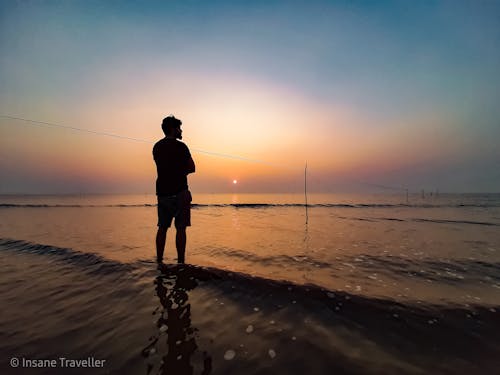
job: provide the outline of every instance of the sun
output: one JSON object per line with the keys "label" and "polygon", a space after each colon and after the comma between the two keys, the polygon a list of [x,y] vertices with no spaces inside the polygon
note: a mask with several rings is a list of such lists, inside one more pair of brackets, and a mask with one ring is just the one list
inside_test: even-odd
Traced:
{"label": "sun", "polygon": [[232,181],[234,185],[235,185],[239,182],[235,179]]}

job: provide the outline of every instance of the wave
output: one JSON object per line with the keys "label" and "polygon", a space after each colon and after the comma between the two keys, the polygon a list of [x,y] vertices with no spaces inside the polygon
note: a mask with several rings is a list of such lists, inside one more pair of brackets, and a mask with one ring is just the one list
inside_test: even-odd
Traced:
{"label": "wave", "polygon": [[500,263],[496,262],[486,262],[478,260],[467,259],[447,260],[443,259],[427,258],[419,259],[402,257],[388,254],[383,256],[371,255],[358,255],[355,259],[355,264],[357,268],[363,269],[369,272],[375,272],[389,276],[393,275],[423,279],[450,284],[457,284],[463,282],[483,284],[486,280],[490,283],[496,282],[500,284]]}
{"label": "wave", "polygon": [[[334,265],[306,255],[283,255],[262,256],[252,253],[235,249],[225,248],[207,248],[206,251],[215,256],[230,257],[264,266],[292,266],[299,269],[328,269],[337,270],[338,264],[353,264],[356,268],[370,272],[384,273],[389,276],[421,278],[444,283],[479,282],[489,281],[500,284],[500,263],[466,259],[448,260],[444,259],[426,258],[417,259],[388,254],[383,256],[367,254],[361,254],[343,259],[337,259]],[[81,252],[70,248],[64,248],[21,240],[0,238],[0,250],[6,250],[54,257],[69,264],[85,269],[88,273],[99,274],[108,274],[116,272],[126,272],[153,267],[153,261],[144,260],[133,263],[124,263],[108,259],[94,253]],[[201,276],[210,274],[212,279],[232,279],[236,274],[240,280],[255,280],[260,283],[283,283],[292,288],[301,288],[301,284],[297,284],[290,281],[279,281],[221,269],[197,266],[189,266]],[[322,291],[327,289],[318,286]]]}
{"label": "wave", "polygon": [[[0,251],[11,251],[16,253],[46,256],[85,270],[90,273],[108,275],[114,273],[128,273],[134,271],[142,271],[142,275],[157,277],[157,263],[151,260],[140,260],[133,263],[124,263],[104,258],[98,254],[81,252],[70,248],[64,248],[21,240],[5,238],[0,238]],[[159,267],[162,273],[184,272],[199,281],[220,281],[229,282],[233,285],[245,286],[249,290],[260,290],[264,291],[273,286],[280,286],[289,291],[297,291],[301,293],[308,293],[312,291],[323,295],[327,298],[331,298],[335,292],[341,295],[347,295],[346,293],[333,291],[311,284],[304,285],[282,280],[275,280],[213,267],[191,265],[163,264]],[[275,261],[281,262],[290,257],[276,257]],[[253,261],[258,261],[259,256],[255,255]],[[233,256],[247,256],[242,253]]]}
{"label": "wave", "polygon": [[367,221],[371,222],[382,221],[409,222],[429,223],[440,224],[468,224],[472,225],[495,226],[500,226],[500,223],[482,221],[460,220],[438,219],[412,218],[406,219],[386,217],[370,217],[372,218],[353,217],[340,216],[337,218],[346,220]]}
{"label": "wave", "polygon": [[[379,203],[361,204],[325,203],[319,203],[315,204],[306,204],[310,208],[399,208],[489,208],[500,207],[500,204],[493,203],[489,204],[399,204],[387,204]],[[156,207],[157,203],[127,204],[48,204],[0,203],[0,208],[83,208],[88,207],[92,208],[97,207],[132,207]],[[305,203],[285,203],[281,204],[275,203],[212,203],[208,204],[194,203],[192,205],[193,208],[219,207],[245,208],[259,208],[294,207],[306,207]]]}
{"label": "wave", "polygon": [[500,226],[500,224],[496,223],[488,222],[477,221],[463,220],[455,220],[435,219],[411,219],[412,221],[419,222],[443,223],[460,224],[470,224],[477,225],[496,226]]}
{"label": "wave", "polygon": [[305,270],[311,267],[322,269],[332,268],[332,264],[315,259],[306,255],[288,255],[284,254],[267,256],[261,256],[257,254],[231,248],[222,247],[216,248],[207,247],[204,248],[210,255],[218,257],[225,257],[236,258],[240,261],[243,261],[261,265],[262,266],[272,266],[281,267],[292,266],[296,268]]}
{"label": "wave", "polygon": [[453,260],[430,258],[409,258],[388,254],[382,255],[361,254],[354,256],[337,257],[334,263],[325,262],[306,255],[280,255],[262,256],[241,250],[226,248],[206,248],[207,252],[217,257],[236,258],[240,261],[250,262],[256,264],[260,267],[291,267],[295,270],[307,271],[319,269],[331,270],[336,275],[341,274],[343,266],[347,265],[352,268],[356,268],[360,272],[359,277],[365,277],[375,273],[382,274],[390,278],[413,278],[432,281],[445,284],[474,283],[478,284],[485,283],[500,286],[500,263],[468,259],[461,259]]}
{"label": "wave", "polygon": [[[438,304],[421,301],[407,301],[401,302],[388,298],[353,294],[349,292],[329,289],[312,283],[300,284],[285,280],[277,280],[219,268],[184,264],[164,264],[159,267],[161,274],[157,277],[171,280],[176,278],[183,289],[190,289],[200,285],[211,288],[215,287],[223,294],[227,295],[243,293],[247,296],[265,296],[276,301],[288,301],[284,303],[301,304],[319,303],[337,311],[341,310],[365,314],[369,311],[392,315],[395,312],[410,312],[421,316],[435,316],[437,312],[460,315],[465,316],[472,311],[476,314],[484,313],[490,315],[500,310],[500,306],[483,305],[479,303],[470,303],[466,307],[452,303]],[[151,265],[153,261],[140,261],[145,265]],[[284,304],[277,304],[283,308]],[[191,288],[186,286],[191,284]]]}
{"label": "wave", "polygon": [[22,240],[8,239],[0,238],[0,249],[24,253],[34,254],[54,257],[71,265],[83,268],[89,273],[98,274],[110,274],[121,271],[130,271],[134,269],[133,265],[119,262],[108,259],[96,254],[92,253],[79,252],[70,248],[62,248],[54,246],[35,243]]}

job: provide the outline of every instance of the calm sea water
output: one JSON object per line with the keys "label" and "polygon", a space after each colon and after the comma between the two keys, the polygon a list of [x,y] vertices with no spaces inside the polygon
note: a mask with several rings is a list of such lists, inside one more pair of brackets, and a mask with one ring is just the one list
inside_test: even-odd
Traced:
{"label": "calm sea water", "polygon": [[[401,195],[346,196],[324,195],[309,195],[308,221],[302,195],[202,195],[194,195],[193,225],[188,231],[188,263],[210,266],[280,280],[314,284],[337,290],[349,290],[359,294],[404,299],[465,303],[473,301],[500,305],[500,285],[489,265],[500,262],[500,195],[467,195],[413,196],[408,201]],[[85,253],[97,254],[105,258],[127,263],[154,258],[155,253],[153,240],[156,228],[155,197],[150,195],[122,196],[93,195],[88,196],[0,196],[0,236],[5,238],[55,246]],[[168,237],[166,251],[167,261],[174,262],[176,257],[173,235]]]}
{"label": "calm sea water", "polygon": [[[333,369],[345,373],[427,373],[431,367],[437,373],[492,370],[498,363],[500,323],[497,313],[500,305],[500,194],[403,196],[399,195],[309,195],[307,213],[301,195],[193,195],[192,227],[188,229],[187,261],[195,267],[156,269],[154,239],[156,228],[155,197],[150,195],[40,196],[0,196],[0,294],[5,313],[0,321],[0,349],[6,360],[14,355],[40,358],[101,356],[109,361],[107,366],[92,373],[117,373],[127,368],[133,373],[155,372],[174,373],[291,373],[300,369],[327,374]],[[175,263],[174,235],[167,235],[166,263]],[[5,362],[5,371],[18,373]],[[39,373],[65,372],[60,368]],[[298,349],[305,358],[295,358]]]}

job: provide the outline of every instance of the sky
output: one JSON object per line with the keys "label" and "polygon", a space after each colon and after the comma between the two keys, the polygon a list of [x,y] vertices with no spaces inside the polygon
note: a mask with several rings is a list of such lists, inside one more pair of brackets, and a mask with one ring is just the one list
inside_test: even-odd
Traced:
{"label": "sky", "polygon": [[[500,91],[500,1],[145,1],[0,1],[0,193],[54,194],[63,193],[153,193],[156,172],[151,153],[152,144],[163,136],[160,125],[163,118],[171,113],[183,121],[183,140],[191,149],[198,171],[189,178],[193,192],[299,192],[303,187],[304,165],[308,165],[308,185],[311,192],[338,192],[406,188],[411,191],[438,190],[442,192],[500,192]],[[145,140],[136,141],[11,119],[13,117]]]}

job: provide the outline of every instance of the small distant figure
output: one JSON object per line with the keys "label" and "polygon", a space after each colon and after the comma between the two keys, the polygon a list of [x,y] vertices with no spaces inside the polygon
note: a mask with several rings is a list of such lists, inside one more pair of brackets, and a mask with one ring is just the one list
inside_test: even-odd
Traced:
{"label": "small distant figure", "polygon": [[191,226],[191,217],[190,213],[192,197],[188,188],[187,175],[195,172],[195,165],[188,148],[180,139],[182,139],[181,121],[173,116],[169,116],[163,119],[162,127],[165,137],[156,143],[153,148],[153,155],[157,169],[156,191],[158,204],[158,229],[156,237],[157,262],[162,263],[167,233],[173,219],[175,219],[176,235],[176,243],[178,263],[185,263],[186,227]]}

